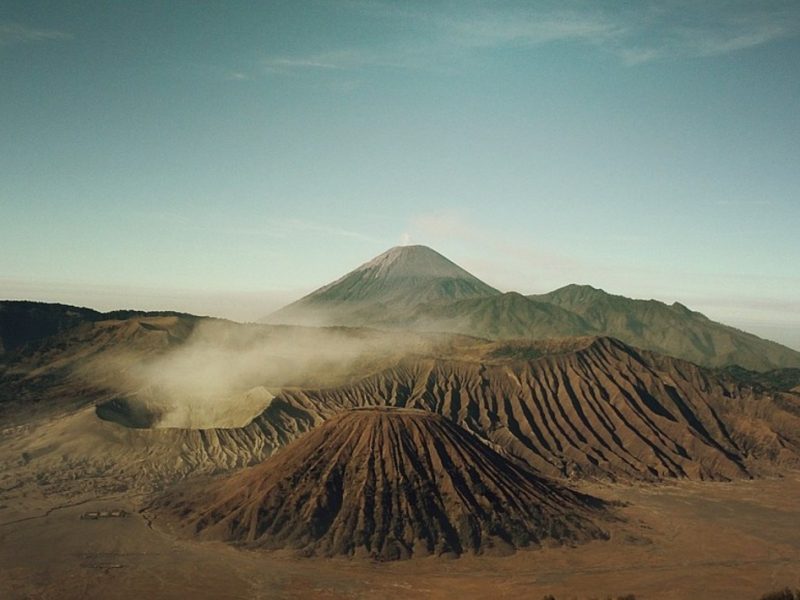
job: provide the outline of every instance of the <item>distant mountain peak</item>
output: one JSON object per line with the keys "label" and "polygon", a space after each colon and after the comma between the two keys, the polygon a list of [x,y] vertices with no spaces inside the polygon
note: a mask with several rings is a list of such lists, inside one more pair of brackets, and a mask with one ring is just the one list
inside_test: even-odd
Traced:
{"label": "distant mountain peak", "polygon": [[411,245],[407,246],[395,246],[360,266],[353,272],[369,271],[376,277],[400,278],[405,277],[420,277],[420,276],[475,279],[471,274],[431,248],[423,245]]}
{"label": "distant mountain peak", "polygon": [[589,285],[569,284],[547,294],[523,296],[515,292],[500,293],[428,246],[394,246],[344,276],[267,317],[266,322],[302,325],[395,328],[456,333],[494,339],[524,338],[531,339],[577,335],[605,335],[615,337],[631,345],[678,357],[711,367],[737,364],[753,370],[800,366],[800,353],[719,323],[679,303],[667,304],[659,300],[632,299]]}
{"label": "distant mountain peak", "polygon": [[578,295],[586,297],[595,297],[616,296],[607,292],[603,289],[587,284],[569,284],[549,293],[553,295],[558,294],[567,295],[565,294]]}
{"label": "distant mountain peak", "polygon": [[266,319],[270,322],[302,324],[349,325],[377,324],[398,319],[423,303],[455,300],[498,295],[499,291],[480,280],[447,258],[427,246],[412,245],[393,247],[356,268],[352,271],[271,315]]}
{"label": "distant mountain peak", "polygon": [[[356,268],[339,279],[310,294],[306,298],[322,296],[334,290],[341,291],[346,289],[348,298],[353,298],[381,291],[382,296],[390,287],[403,285],[410,288],[406,291],[413,291],[413,287],[424,282],[442,282],[449,281],[465,283],[476,288],[479,293],[469,295],[480,295],[500,293],[481,281],[467,271],[436,251],[424,245],[394,246],[393,247]],[[357,287],[351,284],[356,280],[360,283]]]}

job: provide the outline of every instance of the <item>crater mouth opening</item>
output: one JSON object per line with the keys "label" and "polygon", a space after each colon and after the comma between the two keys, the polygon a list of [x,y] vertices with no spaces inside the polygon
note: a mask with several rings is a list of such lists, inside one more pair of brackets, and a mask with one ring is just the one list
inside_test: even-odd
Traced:
{"label": "crater mouth opening", "polygon": [[243,392],[223,397],[177,397],[159,390],[150,389],[136,394],[120,396],[99,404],[95,408],[96,416],[102,420],[112,422],[130,429],[230,429],[244,427],[269,406],[274,396],[266,387],[259,386]]}
{"label": "crater mouth opening", "polygon": [[163,416],[163,412],[159,406],[151,406],[136,397],[119,397],[97,405],[95,409],[96,416],[102,420],[113,422],[131,429],[148,429],[155,428]]}

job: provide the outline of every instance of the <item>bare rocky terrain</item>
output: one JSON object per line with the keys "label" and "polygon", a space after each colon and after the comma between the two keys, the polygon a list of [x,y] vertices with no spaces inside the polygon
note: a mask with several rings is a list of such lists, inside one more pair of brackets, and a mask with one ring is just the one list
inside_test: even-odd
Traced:
{"label": "bare rocky terrain", "polygon": [[[580,490],[616,503],[619,520],[605,527],[611,538],[582,544],[522,550],[510,556],[464,555],[457,559],[430,557],[384,562],[347,558],[301,558],[279,551],[245,551],[222,542],[200,540],[175,533],[158,520],[150,522],[145,498],[126,492],[88,499],[78,504],[51,493],[41,503],[33,500],[41,494],[35,484],[24,484],[25,503],[0,509],[0,596],[14,600],[36,598],[59,600],[152,598],[291,599],[319,598],[342,599],[386,597],[409,598],[542,598],[546,595],[584,600],[629,594],[647,600],[753,600],[770,590],[800,587],[800,513],[796,499],[800,493],[800,475],[793,473],[784,477],[721,483],[680,481],[661,485],[583,484]],[[89,510],[129,509],[127,518],[87,520],[80,517]]]}
{"label": "bare rocky terrain", "polygon": [[603,519],[602,501],[579,495],[514,464],[444,417],[423,410],[388,408],[355,409],[338,414],[259,465],[218,481],[190,483],[156,501],[159,509],[176,518],[184,529],[210,539],[220,539],[249,547],[294,549],[306,556],[364,556],[388,561],[412,556],[506,553],[530,546],[584,542],[608,537],[591,519]]}
{"label": "bare rocky terrain", "polygon": [[[55,486],[62,476],[58,465],[76,464],[101,474],[96,484],[116,486],[121,480],[145,491],[191,474],[211,473],[255,464],[336,414],[352,408],[388,406],[416,408],[443,415],[507,456],[547,477],[629,481],[655,481],[672,478],[731,480],[773,474],[798,464],[798,395],[737,382],[686,362],[636,350],[608,337],[542,342],[487,342],[470,338],[410,338],[382,343],[378,333],[342,330],[326,333],[326,342],[344,355],[348,340],[367,345],[367,356],[354,352],[342,363],[323,353],[315,359],[311,376],[292,370],[290,356],[273,357],[282,378],[261,367],[261,341],[272,339],[276,331],[259,325],[249,342],[257,348],[254,372],[234,373],[237,385],[193,402],[187,394],[177,419],[175,393],[196,394],[193,388],[164,389],[136,373],[140,368],[157,373],[209,360],[216,361],[233,347],[240,347],[243,326],[212,323],[212,332],[221,327],[226,336],[211,343],[203,329],[188,331],[177,316],[102,322],[54,339],[54,343],[7,365],[4,393],[16,400],[6,403],[8,431],[27,432],[8,441],[14,457],[6,472],[19,469],[20,477],[34,478],[36,468]],[[302,346],[300,333],[290,329],[293,347]],[[313,335],[306,344],[319,346]]]}
{"label": "bare rocky terrain", "polygon": [[443,414],[548,475],[554,476],[657,480],[666,477],[685,477],[693,479],[732,479],[746,477],[782,464],[797,465],[798,449],[798,399],[794,394],[756,392],[751,388],[715,378],[712,373],[686,362],[637,351],[613,339],[601,338],[570,342],[565,346],[490,346],[489,355],[455,359],[421,358],[405,360],[391,369],[365,378],[352,385],[320,390],[285,390],[278,396],[312,414],[331,412],[347,407],[383,404],[421,408]]}
{"label": "bare rocky terrain", "polygon": [[[388,314],[396,301],[403,315],[383,329],[243,324],[174,313],[99,312],[57,305],[1,303],[0,337],[0,596],[13,598],[182,597],[485,597],[487,588],[497,597],[590,597],[634,593],[641,598],[754,598],[771,589],[798,585],[800,522],[796,501],[800,460],[800,398],[797,369],[774,369],[775,354],[758,373],[733,364],[711,368],[601,335],[577,336],[582,323],[610,317],[612,308],[580,312],[538,299],[500,293],[426,251],[377,258],[311,298],[336,303],[341,315]],[[404,318],[450,319],[444,306],[461,305],[464,317],[438,333],[400,326]],[[646,329],[658,321],[665,307],[635,304],[629,314]],[[570,337],[534,339],[540,327],[571,323]],[[732,358],[758,346],[740,347],[734,335]],[[497,324],[507,329],[482,337],[474,335]],[[694,314],[698,337],[709,325]],[[504,339],[505,332],[522,331],[520,338]]]}

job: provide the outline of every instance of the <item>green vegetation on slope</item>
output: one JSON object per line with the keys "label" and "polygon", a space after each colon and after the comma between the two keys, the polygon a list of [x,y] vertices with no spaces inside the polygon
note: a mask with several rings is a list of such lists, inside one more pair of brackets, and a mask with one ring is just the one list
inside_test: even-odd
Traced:
{"label": "green vegetation on slope", "polygon": [[549,293],[528,297],[534,300],[548,303],[579,315],[593,329],[592,333],[615,337],[631,345],[686,359],[705,366],[716,367],[735,365],[758,371],[789,367],[800,367],[800,353],[778,344],[711,320],[699,312],[692,311],[679,303],[669,305],[656,300],[641,300],[610,294],[590,286],[570,285]]}

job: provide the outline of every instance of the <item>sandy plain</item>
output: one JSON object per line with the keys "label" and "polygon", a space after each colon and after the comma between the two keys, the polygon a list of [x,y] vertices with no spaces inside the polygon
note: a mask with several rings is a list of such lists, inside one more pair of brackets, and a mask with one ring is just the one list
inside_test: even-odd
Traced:
{"label": "sandy plain", "polygon": [[[720,483],[688,482],[654,485],[583,484],[581,490],[622,504],[617,510],[623,521],[611,527],[611,541],[597,541],[581,546],[521,551],[509,557],[464,556],[458,559],[424,558],[385,563],[351,559],[298,558],[289,553],[240,550],[224,544],[180,538],[146,509],[148,497],[126,493],[90,500],[56,494],[44,498],[30,481],[15,489],[13,504],[0,507],[0,597],[5,598],[389,598],[542,598],[545,594],[577,599],[635,594],[637,599],[755,599],[771,589],[800,586],[800,473],[792,472],[781,478]],[[130,512],[127,517],[81,519],[86,512],[118,509]]]}

